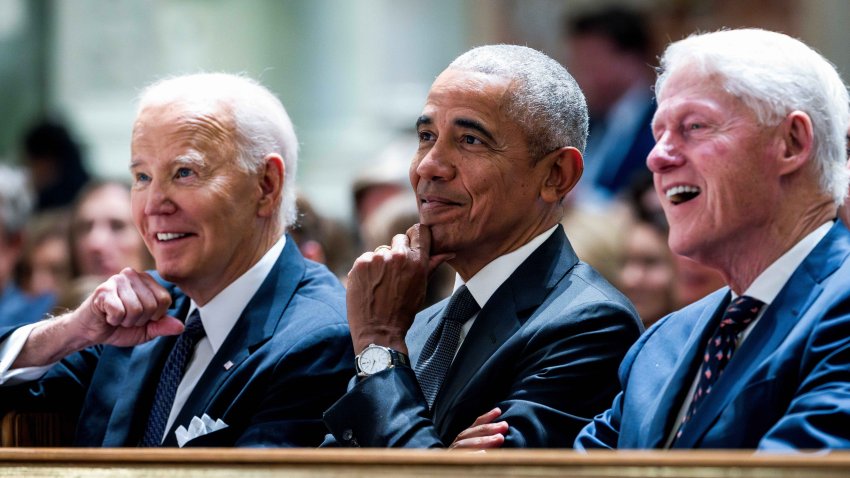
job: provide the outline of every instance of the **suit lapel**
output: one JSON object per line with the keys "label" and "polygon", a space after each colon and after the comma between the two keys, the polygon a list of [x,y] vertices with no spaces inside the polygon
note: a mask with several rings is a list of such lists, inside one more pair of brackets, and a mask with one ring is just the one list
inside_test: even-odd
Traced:
{"label": "suit lapel", "polygon": [[[676,444],[676,448],[691,448],[702,438],[721,413],[749,382],[749,378],[778,347],[803,314],[819,296],[823,289],[820,283],[839,267],[847,252],[836,254],[838,247],[846,247],[847,233],[843,226],[837,224],[796,270],[737,351],[707,397]],[[841,235],[842,241],[835,240]]]}
{"label": "suit lapel", "polygon": [[[146,425],[152,402],[159,380],[159,374],[176,340],[176,336],[158,338],[146,343],[133,347],[118,399],[109,420],[103,442],[104,446],[122,446],[135,445],[140,439]],[[173,303],[167,314],[185,320],[191,302],[173,285],[171,289]]]}
{"label": "suit lapel", "polygon": [[[204,372],[166,435],[163,446],[176,446],[175,429],[181,425],[186,426],[194,416],[202,414],[216,398],[218,391],[230,375],[237,371],[251,354],[273,335],[288,303],[291,299],[305,273],[306,267],[294,241],[288,235],[285,247],[277,262],[243,312]],[[225,368],[227,362],[233,363]]]}
{"label": "suit lapel", "polygon": [[675,371],[667,380],[654,414],[649,422],[650,426],[646,438],[647,442],[639,444],[638,447],[659,448],[666,442],[674,422],[689,391],[694,379],[699,360],[712,333],[730,299],[730,294],[727,288],[725,292],[717,293],[717,299],[704,307],[692,330],[699,332],[691,333],[686,342],[682,347],[683,353],[674,367]]}
{"label": "suit lapel", "polygon": [[[555,232],[518,267],[516,271],[499,287],[480,312],[459,350],[435,401],[434,410],[434,422],[448,424],[446,417],[476,374],[497,349],[513,335],[548,296],[551,291],[566,275],[578,260],[566,237],[562,227],[558,226]],[[429,329],[433,330],[439,320],[432,320],[433,325]]]}

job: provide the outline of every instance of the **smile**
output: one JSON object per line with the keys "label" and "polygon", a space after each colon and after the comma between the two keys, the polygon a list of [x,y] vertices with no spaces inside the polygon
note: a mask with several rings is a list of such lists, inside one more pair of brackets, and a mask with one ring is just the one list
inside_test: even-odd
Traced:
{"label": "smile", "polygon": [[181,233],[157,233],[156,236],[157,240],[165,242],[185,237],[189,234]]}
{"label": "smile", "polygon": [[669,189],[665,192],[667,198],[675,205],[681,204],[697,197],[701,191],[697,186],[681,185],[680,186],[676,186]]}

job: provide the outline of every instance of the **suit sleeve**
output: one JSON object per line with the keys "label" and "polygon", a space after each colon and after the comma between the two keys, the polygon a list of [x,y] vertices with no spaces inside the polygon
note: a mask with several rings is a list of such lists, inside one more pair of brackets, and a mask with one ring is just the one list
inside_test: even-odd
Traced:
{"label": "suit sleeve", "polygon": [[801,381],[785,413],[758,443],[759,450],[774,451],[791,451],[805,449],[850,449],[850,382],[850,299],[846,299],[830,310],[815,328],[805,348]]}
{"label": "suit sleeve", "polygon": [[[596,302],[564,312],[584,318],[576,321],[553,321],[522,336],[524,348],[512,367],[492,372],[513,375],[502,393],[489,404],[476,404],[480,409],[479,415],[497,405],[503,412],[502,419],[510,425],[504,447],[569,447],[580,429],[612,399],[618,390],[616,371],[625,352],[638,336],[641,330],[633,314],[624,307],[610,302]],[[337,441],[342,445],[373,447],[411,447],[422,448],[447,446],[474,418],[441,436],[434,425],[414,374],[410,368],[397,368],[380,373],[363,380],[326,412],[325,421]]]}

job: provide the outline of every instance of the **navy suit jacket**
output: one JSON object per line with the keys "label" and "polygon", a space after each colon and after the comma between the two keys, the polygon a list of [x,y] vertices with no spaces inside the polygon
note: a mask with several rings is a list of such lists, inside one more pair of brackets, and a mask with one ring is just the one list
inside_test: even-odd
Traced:
{"label": "navy suit jacket", "polygon": [[[631,304],[588,265],[579,261],[560,227],[503,283],[483,307],[459,350],[430,412],[412,369],[408,367],[393,368],[360,381],[325,414],[325,421],[338,443],[349,446],[389,447],[441,447],[449,444],[480,415],[498,405],[510,426],[505,447],[547,447],[570,446],[576,434],[617,393],[616,370],[627,349],[641,333],[642,327]],[[425,342],[437,325],[447,304],[445,300],[418,314],[406,338],[412,362],[416,363]]]}
{"label": "navy suit jacket", "polygon": [[[673,447],[679,448],[817,449],[850,447],[850,260],[850,232],[838,221],[798,268],[741,345],[692,420]],[[576,442],[576,448],[656,448],[663,447],[697,372],[698,362],[730,296],[728,289],[722,289],[700,301],[668,316],[648,330],[629,352],[620,369],[620,378],[623,390],[613,402],[612,408],[600,415],[582,431]]]}
{"label": "navy suit jacket", "polygon": [[[227,424],[228,428],[188,441],[187,446],[318,446],[326,432],[321,420],[322,412],[342,394],[353,371],[352,345],[345,315],[344,292],[336,278],[323,266],[304,259],[289,236],[280,258],[249,303],[195,387],[166,436],[163,446],[176,446],[175,430],[180,424],[188,428],[192,417],[206,414]],[[37,382],[0,390],[5,401],[19,400],[12,406],[33,405],[34,399],[42,399],[41,408],[81,411],[74,444],[81,446],[135,446],[143,434],[161,368],[176,338],[162,337],[134,347],[97,346],[67,357]],[[185,319],[191,301],[171,284],[174,301],[170,314]],[[0,331],[0,340],[12,331]]]}

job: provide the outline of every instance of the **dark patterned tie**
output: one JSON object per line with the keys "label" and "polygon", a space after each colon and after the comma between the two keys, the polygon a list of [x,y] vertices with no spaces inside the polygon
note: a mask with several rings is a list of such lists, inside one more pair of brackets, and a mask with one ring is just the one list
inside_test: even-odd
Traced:
{"label": "dark patterned tie", "polygon": [[711,392],[713,386],[719,378],[735,351],[737,345],[739,333],[745,329],[756,317],[763,306],[763,302],[748,296],[741,296],[730,303],[717,327],[714,334],[708,342],[699,371],[698,383],[687,412],[677,432],[675,439],[680,437],[685,427],[691,420],[700,406]]}
{"label": "dark patterned tie", "polygon": [[448,370],[458,349],[463,326],[480,308],[465,285],[459,288],[451,298],[440,323],[425,343],[415,368],[415,372],[421,388],[428,404],[431,409]]}
{"label": "dark patterned tie", "polygon": [[158,447],[161,443],[166,425],[175,397],[177,389],[196,344],[205,334],[198,308],[196,309],[185,322],[184,332],[179,336],[170,353],[162,370],[144,435],[140,445],[146,447]]}

